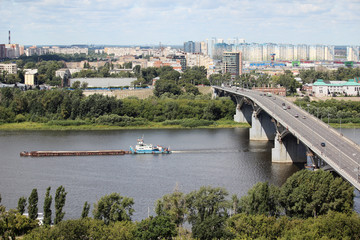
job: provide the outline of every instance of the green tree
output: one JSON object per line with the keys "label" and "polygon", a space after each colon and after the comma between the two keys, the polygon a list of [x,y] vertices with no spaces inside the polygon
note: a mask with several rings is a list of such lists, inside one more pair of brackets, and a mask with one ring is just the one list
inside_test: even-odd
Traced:
{"label": "green tree", "polygon": [[81,81],[75,81],[74,83],[73,81],[72,87],[73,89],[77,89],[80,88],[81,83],[79,82]]}
{"label": "green tree", "polygon": [[88,83],[86,82],[82,82],[81,85],[81,89],[86,89],[88,87]]}
{"label": "green tree", "polygon": [[251,188],[248,192],[247,196],[243,196],[240,200],[240,207],[241,211],[250,214],[261,214],[269,216],[278,216],[280,213],[279,196],[279,192],[280,192],[279,188],[273,185],[269,186],[268,182],[259,182]]}
{"label": "green tree", "polygon": [[57,224],[62,221],[63,218],[65,214],[65,212],[63,212],[63,208],[65,205],[66,198],[67,192],[65,192],[65,188],[63,186],[59,186],[56,191],[55,196],[55,216],[54,223]]}
{"label": "green tree", "polygon": [[335,178],[330,172],[326,172],[321,170],[313,172],[311,171],[302,170],[289,177],[285,183],[281,188],[280,195],[280,204],[284,207],[286,215],[293,217],[299,217],[303,218],[310,217],[314,217],[325,214],[331,211],[343,212],[347,213],[352,211],[353,207],[354,190],[350,183],[344,181],[340,178]]}
{"label": "green tree", "polygon": [[90,208],[90,204],[86,201],[84,204],[81,216],[81,218],[87,218],[89,213]]}
{"label": "green tree", "polygon": [[186,84],[184,88],[187,94],[188,93],[196,95],[199,95],[200,93],[199,89],[195,86],[190,84]]}
{"label": "green tree", "polygon": [[137,224],[137,228],[135,234],[135,239],[140,239],[138,240],[146,239],[150,240],[165,239],[172,239],[177,235],[176,226],[171,220],[170,217],[165,215],[166,216],[161,216],[151,217],[143,220],[139,223]]}
{"label": "green tree", "polygon": [[[289,221],[287,217],[283,217],[277,218],[273,216],[269,216],[254,214],[256,215],[250,215],[246,213],[240,213],[228,219],[226,226],[227,226],[227,230],[233,234],[233,239],[281,239],[282,235],[284,231],[290,224],[288,224]],[[294,238],[288,238],[291,239],[296,239]]]}
{"label": "green tree", "polygon": [[33,189],[28,199],[28,210],[29,218],[33,220],[35,220],[37,218],[38,214],[38,205],[37,207],[38,201],[38,194],[37,189]]}
{"label": "green tree", "polygon": [[17,210],[11,209],[9,211],[5,211],[3,208],[1,211],[0,209],[0,233],[1,239],[16,239],[16,236],[19,236],[24,234],[35,228],[38,224],[37,221],[31,219],[25,216],[20,214]]}
{"label": "green tree", "polygon": [[52,196],[50,194],[51,187],[48,187],[46,191],[46,193],[43,207],[44,215],[44,221],[43,219],[44,225],[49,225],[51,224],[51,220],[52,210],[51,211]]}
{"label": "green tree", "polygon": [[133,67],[133,72],[137,75],[135,76],[140,76],[141,68],[141,66],[139,65],[137,65]]}
{"label": "green tree", "polygon": [[134,211],[132,207],[134,203],[133,199],[131,198],[121,196],[119,193],[111,193],[110,195],[106,195],[101,198],[94,206],[93,215],[95,219],[103,220],[105,224],[109,224],[110,222],[123,221],[130,221],[132,215]]}
{"label": "green tree", "polygon": [[155,211],[157,215],[161,216],[165,216],[165,215],[169,216],[172,222],[176,224],[177,227],[181,226],[183,223],[185,219],[185,215],[187,212],[186,205],[185,196],[182,192],[176,191],[174,193],[170,194],[164,195],[161,199],[157,200],[156,205]]}
{"label": "green tree", "polygon": [[180,95],[182,92],[179,86],[176,85],[175,82],[163,80],[157,80],[155,84],[154,95],[158,97],[159,97],[165,93],[170,93],[174,95]]}
{"label": "green tree", "polygon": [[202,187],[201,186],[200,190],[191,192],[186,196],[186,204],[189,212],[188,216],[188,220],[192,227],[192,234],[194,238],[203,239],[226,238],[227,233],[225,230],[225,222],[228,216],[227,211],[229,204],[229,202],[225,199],[228,194],[226,190],[222,188]]}
{"label": "green tree", "polygon": [[17,209],[21,215],[24,213],[26,208],[27,202],[25,197],[20,197],[18,201],[18,204]]}

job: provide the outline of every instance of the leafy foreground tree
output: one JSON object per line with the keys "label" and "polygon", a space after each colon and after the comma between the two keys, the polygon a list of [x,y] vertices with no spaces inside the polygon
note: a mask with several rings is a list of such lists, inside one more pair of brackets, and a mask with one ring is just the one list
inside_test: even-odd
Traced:
{"label": "leafy foreground tree", "polygon": [[186,204],[189,212],[188,217],[189,222],[192,226],[192,234],[194,238],[203,239],[214,239],[227,238],[227,233],[225,230],[225,222],[228,216],[227,211],[229,204],[229,202],[225,199],[228,194],[226,190],[222,188],[202,187],[201,186],[200,190],[191,192],[186,196]]}
{"label": "leafy foreground tree", "polygon": [[281,188],[279,201],[285,210],[285,214],[290,217],[302,217],[300,218],[314,217],[333,211],[348,213],[352,211],[353,207],[354,189],[350,184],[338,177],[336,179],[330,172],[326,172],[321,170],[314,172],[303,170],[292,175]]}
{"label": "leafy foreground tree", "polygon": [[278,200],[280,191],[278,187],[273,185],[269,185],[268,182],[260,182],[255,185],[248,191],[248,195],[244,196],[240,199],[240,211],[249,214],[263,214],[269,216],[278,216],[280,213],[280,206]]}
{"label": "leafy foreground tree", "polygon": [[17,209],[21,215],[25,212],[26,206],[27,205],[26,198],[24,197],[20,197],[18,201],[18,204]]}
{"label": "leafy foreground tree", "polygon": [[22,235],[28,232],[32,229],[38,226],[38,222],[20,214],[17,210],[11,209],[9,211],[5,211],[4,207],[0,208],[0,233],[1,239],[16,239],[16,236]]}
{"label": "leafy foreground tree", "polygon": [[46,191],[46,193],[44,203],[43,209],[44,211],[44,225],[51,225],[51,221],[52,209],[51,211],[52,196],[50,194],[51,187],[48,187]]}
{"label": "leafy foreground tree", "polygon": [[333,212],[329,212],[328,214],[314,218],[311,217],[306,219],[292,219],[285,216],[278,218],[272,216],[258,215],[250,215],[243,213],[234,216],[227,221],[227,230],[233,234],[232,238],[239,239],[319,239],[360,239],[360,218],[358,214],[354,213],[349,214]]}
{"label": "leafy foreground tree", "polygon": [[108,239],[127,240],[131,240],[135,238],[134,234],[136,230],[136,226],[135,223],[129,222],[127,221],[111,223],[109,225],[105,225],[103,221],[89,218],[83,218],[85,219],[69,220],[63,221],[56,225],[50,228],[43,226],[35,229],[30,233],[24,236],[24,240],[46,240],[50,239],[55,240],[61,240],[65,239],[67,240],[90,239]]}
{"label": "leafy foreground tree", "polygon": [[175,193],[164,195],[161,199],[157,200],[156,204],[155,211],[158,216],[169,216],[173,223],[175,223],[177,227],[180,227],[183,223],[185,219],[185,215],[187,212],[185,195],[181,192],[177,191],[173,192]]}
{"label": "leafy foreground tree", "polygon": [[37,189],[33,189],[29,197],[28,202],[28,210],[29,218],[33,220],[35,220],[37,218],[38,214],[38,205],[37,207],[38,201],[38,196]]}
{"label": "leafy foreground tree", "polygon": [[176,226],[172,221],[170,217],[168,216],[158,216],[154,217],[151,217],[143,220],[139,223],[137,224],[137,228],[135,234],[136,239],[142,240],[143,239],[151,240],[164,239],[171,239],[177,235]]}
{"label": "leafy foreground tree", "polygon": [[134,203],[133,199],[131,198],[121,196],[119,193],[111,193],[110,195],[106,195],[101,198],[94,206],[93,214],[95,219],[103,220],[105,224],[109,224],[110,222],[123,221],[131,221],[131,217],[134,211],[132,207]]}
{"label": "leafy foreground tree", "polygon": [[88,217],[89,212],[90,208],[90,204],[86,201],[84,204],[81,216],[81,218],[85,218]]}
{"label": "leafy foreground tree", "polygon": [[57,224],[62,221],[63,217],[64,219],[65,212],[63,212],[63,208],[65,204],[67,192],[65,192],[65,188],[62,186],[61,186],[57,188],[55,195],[55,216],[54,223]]}

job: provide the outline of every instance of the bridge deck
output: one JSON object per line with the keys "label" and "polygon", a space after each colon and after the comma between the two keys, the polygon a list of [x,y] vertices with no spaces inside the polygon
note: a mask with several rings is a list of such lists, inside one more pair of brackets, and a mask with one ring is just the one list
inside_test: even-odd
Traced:
{"label": "bridge deck", "polygon": [[[335,171],[346,179],[358,189],[360,189],[360,147],[355,143],[325,123],[301,109],[294,104],[289,102],[285,98],[278,96],[273,96],[269,97],[260,92],[246,89],[239,89],[213,86],[214,88],[220,90],[236,95],[244,96],[250,99],[285,127],[296,137],[315,153],[330,165]],[[282,103],[292,108],[284,110]],[[325,142],[325,147],[320,144]],[[298,114],[298,118],[294,116]]]}

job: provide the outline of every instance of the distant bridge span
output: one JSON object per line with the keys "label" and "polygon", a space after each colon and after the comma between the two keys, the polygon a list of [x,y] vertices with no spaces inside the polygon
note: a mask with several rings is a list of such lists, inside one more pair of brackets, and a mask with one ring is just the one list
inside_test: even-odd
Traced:
{"label": "distant bridge span", "polygon": [[251,124],[250,135],[250,140],[274,140],[274,147],[272,150],[272,161],[285,163],[292,162],[306,162],[307,155],[313,154],[319,159],[323,160],[345,179],[351,183],[356,188],[360,191],[360,149],[359,145],[347,138],[330,126],[288,101],[284,98],[276,95],[268,96],[264,93],[241,88],[239,89],[234,88],[213,86],[214,94],[220,96],[230,96],[236,99],[237,105],[234,120],[240,122],[247,122]]}

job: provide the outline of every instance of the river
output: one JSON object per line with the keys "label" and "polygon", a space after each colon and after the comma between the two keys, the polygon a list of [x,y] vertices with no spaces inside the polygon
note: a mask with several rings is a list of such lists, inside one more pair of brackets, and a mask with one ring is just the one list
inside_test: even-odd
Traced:
{"label": "river", "polygon": [[[271,154],[272,142],[248,141],[248,129],[234,128],[236,129],[178,129],[144,130],[96,131],[0,131],[0,193],[2,197],[2,203],[7,209],[16,208],[18,199],[22,196],[28,198],[33,188],[37,188],[39,195],[39,212],[42,212],[45,191],[48,186],[52,188],[51,192],[54,197],[57,186],[63,185],[68,193],[66,198],[65,213],[65,219],[79,218],[85,201],[91,204],[91,212],[95,202],[105,195],[113,192],[117,192],[124,196],[135,198],[133,220],[140,220],[146,218],[150,209],[150,215],[154,215],[154,203],[165,194],[173,192],[175,188],[185,193],[198,189],[202,186],[224,187],[228,190],[230,195],[235,194],[242,197],[256,183],[260,181],[266,181],[279,186],[285,182],[287,178],[300,169],[303,165],[283,164],[271,164]],[[136,139],[143,136],[146,143],[168,146],[175,152],[167,155],[134,155],[110,156],[53,157],[33,158],[19,156],[20,151],[43,150],[110,150],[121,149],[128,150],[130,145],[136,145]],[[342,129],[343,134],[360,143],[360,129]],[[359,203],[359,193],[354,200]]]}

